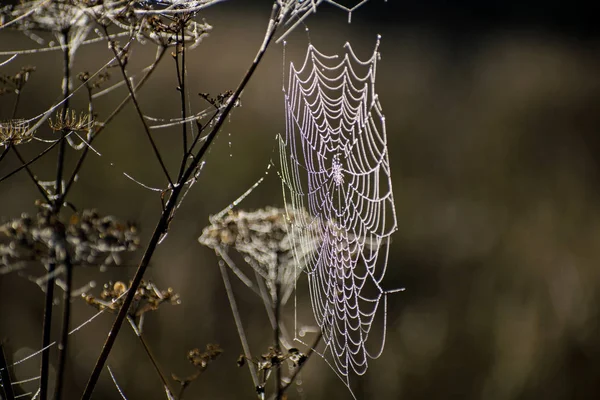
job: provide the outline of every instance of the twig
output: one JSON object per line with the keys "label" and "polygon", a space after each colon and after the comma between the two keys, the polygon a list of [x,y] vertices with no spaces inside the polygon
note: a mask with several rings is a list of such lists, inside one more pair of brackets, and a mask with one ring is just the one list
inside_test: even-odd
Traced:
{"label": "twig", "polygon": [[[275,297],[273,306],[275,319],[274,330],[275,352],[278,356],[281,352],[280,339],[281,332],[280,331],[280,319],[281,303],[280,299],[281,287],[279,276],[279,264],[278,261],[276,265],[275,278]],[[279,400],[283,399],[282,381],[282,377],[281,364],[278,364],[276,370],[276,399]],[[279,260],[279,253],[277,256],[277,260]]]}
{"label": "twig", "polygon": [[[66,148],[66,136],[68,133],[68,129],[62,129],[57,159],[57,170],[55,188],[56,199],[52,208],[54,213],[58,213],[62,205],[62,180],[64,168],[64,163]],[[61,117],[63,121],[66,120],[69,104],[70,62],[70,55],[68,43],[69,28],[62,30],[63,37],[62,38],[64,47],[63,52],[63,66],[64,70],[63,79],[63,95],[64,101],[61,113]]]}
{"label": "twig", "polygon": [[[61,337],[58,347],[58,362],[56,382],[54,400],[60,400],[64,383],[64,378],[67,356],[67,350],[69,331],[69,327],[71,308],[71,298],[73,274],[73,266],[70,261],[67,253],[67,257],[65,264],[66,269],[63,314]],[[64,244],[64,237],[60,239]]]}
{"label": "twig", "polygon": [[[49,364],[49,350],[51,330],[52,311],[54,292],[54,279],[49,279],[46,283],[46,289],[45,304],[42,333],[42,348],[43,349],[41,356],[40,379],[40,400],[46,400],[48,392]],[[51,261],[48,268],[48,274],[54,277],[55,267],[54,257],[51,255]],[[56,253],[52,250],[51,253]]]}
{"label": "twig", "polygon": [[[168,171],[157,146],[151,134],[136,96],[133,88],[125,70],[125,66],[117,49],[113,40],[109,40],[110,47],[114,54],[115,58],[119,65],[123,78],[132,100],[136,111],[143,126],[147,137],[152,147],[154,153],[171,187],[173,186],[173,182]],[[107,37],[109,37],[108,29],[107,26],[103,26],[104,32]]]}
{"label": "twig", "polygon": [[166,378],[160,369],[157,362],[145,340],[142,335],[142,333],[131,316],[128,315],[127,318],[135,334],[139,339],[155,370],[159,376],[164,388],[170,393],[174,393],[173,392],[170,387]]}
{"label": "twig", "polygon": [[[58,255],[54,247],[51,251],[50,263],[48,272],[50,277],[47,282],[43,328],[43,338],[42,349],[49,345],[51,332],[52,312],[54,292],[56,259]],[[70,58],[70,54],[68,42],[69,32],[69,28],[62,30],[63,62],[63,95],[62,118],[66,119],[69,104]],[[52,212],[58,214],[63,203],[61,194],[62,188],[62,178],[64,167],[64,160],[66,148],[66,140],[67,130],[63,129],[59,143],[55,189],[56,199],[52,206]],[[47,350],[42,353],[41,369],[40,394],[40,400],[46,400],[48,396],[49,362],[49,351]],[[58,380],[56,389],[60,395],[60,386]],[[62,352],[66,351],[65,342],[60,350]],[[64,231],[60,240],[64,244]],[[63,325],[63,336],[65,332],[65,328]],[[68,333],[68,323],[66,329]]]}
{"label": "twig", "polygon": [[15,398],[7,362],[5,356],[2,342],[0,342],[0,382],[2,385],[2,390],[4,394],[4,398],[7,400],[14,400]]}
{"label": "twig", "polygon": [[[94,133],[87,145],[83,150],[82,154],[79,159],[68,182],[66,183],[63,195],[66,196],[75,181],[77,176],[90,149],[90,146],[104,129],[124,107],[128,104],[131,99],[131,93],[129,93],[127,97],[120,103]],[[163,46],[158,49],[160,49],[155,60],[146,73],[140,80],[134,89],[134,93],[138,91],[146,82],[154,71],[155,71],[156,67],[166,52],[166,47]]]}
{"label": "twig", "polygon": [[[179,66],[179,45],[176,44],[174,57],[176,66],[178,85],[177,89],[180,93],[181,99],[181,112],[183,124],[182,125],[182,135],[183,155],[178,178],[180,180],[188,160],[187,125],[186,120],[187,115],[186,102],[185,77],[186,70],[185,54],[186,53],[184,35],[185,37],[185,27],[186,21],[184,20],[179,23],[181,23],[181,33],[182,37],[181,46],[181,70]],[[176,42],[177,40],[178,33],[176,33]]]}
{"label": "twig", "polygon": [[281,392],[283,396],[284,392],[291,386],[301,371],[304,366],[309,360],[322,338],[322,332],[320,331],[312,345],[309,349],[306,354],[306,358],[303,363],[302,363],[297,367],[287,383],[283,386]]}
{"label": "twig", "polygon": [[218,262],[222,277],[228,298],[240,340],[244,351],[244,355],[249,362],[247,362],[255,388],[259,388],[259,382],[257,372],[254,364],[250,361],[252,357],[239,312],[231,284],[225,266],[223,262]]}
{"label": "twig", "polygon": [[[55,146],[59,144],[58,140],[51,145],[35,157],[1,178],[0,179],[0,183],[9,178],[23,169],[35,162],[46,154],[54,148]],[[1,156],[0,159],[1,161]]]}
{"label": "twig", "polygon": [[38,179],[37,178],[33,173],[17,149],[16,146],[10,146],[9,144],[9,148],[13,148],[12,149],[19,160],[22,164],[30,178],[36,186],[36,187],[48,204],[50,204],[50,200],[46,191],[40,184]]}
{"label": "twig", "polygon": [[4,157],[5,157],[9,150],[11,146],[9,145],[7,145],[2,152],[1,154],[0,152],[0,163]]}

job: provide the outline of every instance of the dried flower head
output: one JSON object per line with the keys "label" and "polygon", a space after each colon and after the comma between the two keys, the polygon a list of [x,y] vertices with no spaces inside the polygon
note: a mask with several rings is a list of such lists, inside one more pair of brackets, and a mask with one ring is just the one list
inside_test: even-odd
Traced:
{"label": "dried flower head", "polygon": [[[243,211],[231,211],[221,216],[211,217],[211,224],[204,229],[199,239],[200,243],[206,246],[225,253],[228,248],[232,247],[245,256],[245,260],[265,279],[273,297],[276,283],[280,283],[282,290],[281,298],[284,303],[289,298],[295,282],[305,264],[305,259],[313,254],[319,235],[313,235],[315,243],[305,243],[304,249],[297,249],[294,256],[292,235],[294,231],[288,228],[288,224],[294,224],[296,219],[300,218],[304,220],[310,219],[305,210],[287,211],[272,207],[268,207],[251,212]],[[318,225],[314,224],[316,230]]]}
{"label": "dried flower head", "polygon": [[92,120],[91,116],[87,113],[81,112],[78,117],[75,110],[70,109],[63,113],[62,111],[58,111],[56,115],[56,120],[49,119],[49,124],[51,129],[55,131],[78,131],[87,130],[92,124]]}
{"label": "dried flower head", "polygon": [[153,14],[143,16],[140,22],[141,26],[140,32],[144,37],[149,39],[154,42],[163,46],[177,46],[186,43],[190,49],[195,47],[206,37],[212,29],[212,26],[204,22],[200,23],[193,20],[193,14],[182,12],[179,14],[164,16]]}
{"label": "dried flower head", "polygon": [[110,73],[106,72],[99,73],[94,80],[90,80],[90,73],[86,71],[78,74],[77,77],[81,82],[83,82],[88,90],[98,89],[102,87],[104,84],[110,80]]}
{"label": "dried flower head", "polygon": [[[213,97],[208,93],[201,92],[198,95],[214,107],[218,109],[223,107],[227,105],[228,101],[233,94],[233,90],[228,90],[224,92],[217,95],[217,97]],[[239,98],[235,101],[234,107],[241,107],[241,102]]]}
{"label": "dried flower head", "polygon": [[0,75],[0,94],[15,93],[19,93],[23,88],[28,81],[31,75],[36,69],[34,66],[25,66],[20,69],[16,74],[12,75],[8,75],[4,74]]}
{"label": "dried flower head", "polygon": [[189,384],[197,379],[207,368],[209,364],[218,358],[223,351],[221,347],[217,344],[206,344],[206,350],[203,352],[196,348],[188,352],[188,359],[197,369],[196,373],[186,378],[180,378],[174,374],[172,374],[172,378],[181,385],[180,399],[182,394],[182,393]]}
{"label": "dried flower head", "polygon": [[[142,281],[135,294],[133,302],[129,310],[129,316],[136,318],[141,317],[147,312],[151,311],[155,311],[163,304],[167,304],[177,305],[181,303],[179,295],[171,288],[164,290],[160,290],[154,283],[147,281]],[[100,310],[108,310],[114,312],[118,311],[124,303],[124,295],[131,287],[123,282],[117,282],[109,282],[105,284],[103,290],[98,298],[86,293],[82,294],[82,298],[89,304]]]}
{"label": "dried flower head", "polygon": [[96,210],[85,210],[81,213],[72,215],[66,230],[67,236],[67,242],[73,247],[75,259],[85,261],[93,261],[98,255],[107,254],[114,254],[126,251],[135,251],[139,245],[139,238],[137,228],[134,224],[121,222],[113,216],[100,216]]}
{"label": "dried flower head", "polygon": [[69,256],[70,262],[74,265],[104,265],[114,262],[118,262],[118,253],[137,249],[139,241],[137,230],[133,224],[119,222],[115,217],[109,216],[103,217],[93,210],[87,210],[79,214],[74,214],[65,225],[50,209],[40,202],[38,206],[38,213],[33,217],[25,213],[19,218],[14,219],[0,225],[0,238],[4,238],[8,243],[0,244],[0,260],[5,266],[25,261],[40,261],[45,264],[51,260],[52,250],[57,248],[59,239],[57,232],[63,232],[66,240],[66,248],[62,251]]}
{"label": "dried flower head", "polygon": [[35,130],[29,129],[29,122],[21,119],[15,119],[10,121],[0,122],[0,146],[17,145],[27,143],[33,139]]}
{"label": "dried flower head", "polygon": [[223,351],[221,347],[217,344],[207,344],[205,352],[201,352],[198,348],[191,350],[188,354],[188,360],[196,367],[203,371],[206,369],[210,362],[216,360]]}
{"label": "dried flower head", "polygon": [[298,367],[306,361],[307,355],[301,352],[296,348],[291,348],[285,353],[272,347],[269,347],[267,352],[262,354],[259,359],[249,359],[243,354],[238,357],[237,362],[238,367],[242,367],[245,363],[246,360],[256,365],[260,371],[268,371],[281,365],[286,360],[290,361],[294,367]]}
{"label": "dried flower head", "polygon": [[41,30],[45,31],[60,32],[73,27],[84,27],[90,24],[89,14],[85,11],[89,7],[86,1],[70,0],[35,1],[21,0],[20,4],[16,5],[11,9],[5,10],[4,16],[7,21],[19,18],[16,25],[18,29],[25,31]]}

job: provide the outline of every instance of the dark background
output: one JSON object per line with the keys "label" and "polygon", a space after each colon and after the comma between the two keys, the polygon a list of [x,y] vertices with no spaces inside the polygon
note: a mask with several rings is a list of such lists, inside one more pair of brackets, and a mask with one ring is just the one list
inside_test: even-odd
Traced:
{"label": "dark background", "polygon": [[[372,361],[365,377],[354,385],[358,398],[411,399],[593,399],[600,395],[599,373],[600,263],[600,118],[599,31],[590,5],[553,2],[513,2],[371,1],[353,13],[350,26],[345,12],[325,4],[307,20],[308,36],[301,27],[287,38],[286,60],[301,61],[309,40],[326,53],[340,52],[345,41],[350,41],[362,58],[369,56],[378,33],[382,35],[376,87],[385,113],[399,230],[393,237],[386,286],[390,288],[405,287],[407,291],[389,297],[387,347],[380,359]],[[162,287],[171,286],[181,294],[183,305],[164,308],[146,318],[145,331],[155,355],[168,373],[192,374],[184,355],[188,349],[218,342],[226,351],[189,390],[187,398],[227,399],[253,397],[248,371],[234,366],[241,350],[213,253],[196,242],[210,215],[219,212],[262,176],[270,159],[277,161],[275,134],[285,131],[282,90],[282,46],[273,45],[206,159],[206,168],[174,219],[168,239],[159,247],[147,276]],[[161,210],[158,196],[121,176],[124,170],[150,186],[162,186],[160,173],[132,109],[127,110],[97,145],[103,156],[90,158],[70,199],[75,205],[138,222],[145,244]],[[190,92],[218,93],[236,87],[260,44],[270,10],[270,1],[243,2],[230,0],[201,13],[214,31],[189,57]],[[16,274],[0,276],[0,336],[7,339],[15,361],[40,347],[43,294],[34,284]],[[149,362],[130,330],[124,328],[109,362],[129,399],[164,398]],[[68,398],[78,398],[113,318],[105,314],[72,336]],[[21,116],[37,115],[60,95],[60,54],[43,53],[18,60],[39,67],[25,91]],[[168,59],[142,93],[142,107],[147,114],[166,118],[179,115],[173,65]],[[352,398],[323,360],[314,357],[303,372],[301,390],[290,390],[290,398]],[[259,354],[271,344],[262,302],[240,284],[235,284],[254,353]],[[4,219],[34,210],[35,189],[24,174],[0,184],[0,205]],[[273,173],[239,207],[250,209],[282,204],[280,183]],[[131,278],[138,255],[125,257],[123,266],[100,273],[95,269],[76,271],[77,284]],[[80,49],[75,70],[93,70],[110,58],[104,44]],[[179,137],[176,131],[160,131],[156,137],[172,166],[179,155]],[[34,43],[15,32],[0,32],[0,49],[31,48]],[[304,277],[298,294],[301,323],[312,324]],[[119,398],[109,376],[103,374],[95,399]],[[150,63],[155,50],[137,46],[131,72]],[[19,380],[37,375],[38,358],[18,365],[14,372]],[[94,311],[81,302],[75,302],[74,325],[90,317]],[[48,159],[36,164],[36,173],[52,180],[53,162]],[[122,93],[98,101],[99,113],[106,115]],[[1,97],[0,116],[6,119],[13,99]],[[12,159],[0,165],[1,176],[19,163]],[[284,310],[289,326],[293,326],[293,305]]]}

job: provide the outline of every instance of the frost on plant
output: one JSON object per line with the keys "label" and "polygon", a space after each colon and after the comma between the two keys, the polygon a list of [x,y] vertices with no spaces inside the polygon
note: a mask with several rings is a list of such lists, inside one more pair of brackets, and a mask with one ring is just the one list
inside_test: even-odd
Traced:
{"label": "frost on plant", "polygon": [[[305,207],[309,213],[290,224],[291,236],[295,241],[295,249],[303,249],[308,241],[318,246],[305,262],[308,276],[313,312],[326,342],[326,353],[330,354],[337,371],[348,380],[349,372],[361,375],[368,369],[368,359],[380,356],[384,337],[373,338],[371,329],[376,316],[385,321],[386,293],[381,283],[385,273],[389,248],[389,236],[397,229],[386,137],[384,116],[374,87],[378,55],[377,47],[369,59],[362,61],[355,54],[350,45],[346,43],[344,56],[327,56],[310,45],[303,63],[299,68],[291,63],[288,86],[285,90],[286,136],[280,140],[281,166],[287,214],[292,214]],[[377,342],[374,350],[369,346]]]}

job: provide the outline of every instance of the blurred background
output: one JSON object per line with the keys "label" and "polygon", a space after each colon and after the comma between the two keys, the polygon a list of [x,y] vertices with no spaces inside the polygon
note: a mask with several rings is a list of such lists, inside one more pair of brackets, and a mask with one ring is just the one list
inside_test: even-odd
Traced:
{"label": "blurred background", "polygon": [[[349,25],[347,13],[326,4],[307,20],[308,33],[301,26],[286,39],[285,62],[302,60],[309,41],[325,53],[338,53],[348,40],[363,59],[371,54],[378,33],[382,35],[376,85],[386,118],[391,167],[399,229],[393,236],[385,288],[407,288],[388,297],[387,342],[383,356],[371,362],[366,376],[352,384],[357,398],[406,399],[592,399],[600,397],[600,32],[590,9],[550,2],[371,1],[354,12]],[[147,315],[143,332],[166,374],[191,375],[194,371],[185,358],[188,350],[217,342],[225,351],[188,390],[185,398],[212,399],[254,398],[248,369],[235,367],[241,349],[213,251],[196,242],[210,216],[222,210],[264,175],[269,161],[278,162],[276,135],[285,131],[283,96],[283,46],[273,45],[242,96],[242,107],[235,109],[207,156],[203,172],[174,219],[168,237],[158,249],[146,276],[162,288],[173,287],[184,303]],[[92,208],[138,224],[144,247],[159,217],[160,197],[123,176],[124,171],[149,186],[162,187],[165,183],[132,107],[127,109],[95,144],[102,157],[91,155],[69,200],[80,209]],[[270,2],[229,0],[198,15],[214,27],[209,36],[188,55],[189,91],[216,94],[236,87],[260,45],[270,13]],[[36,285],[15,273],[0,276],[0,339],[5,340],[11,361],[16,361],[39,349],[44,295]],[[129,327],[125,325],[108,362],[129,399],[161,399],[165,395],[145,353]],[[53,52],[20,57],[0,71],[13,73],[25,64],[38,67],[24,91],[19,117],[39,115],[61,96],[61,54]],[[79,398],[114,317],[107,312],[71,336],[67,398]],[[164,118],[180,116],[174,63],[168,58],[140,94],[142,109],[150,116]],[[348,399],[352,396],[324,361],[314,356],[303,371],[301,384],[289,390],[290,399]],[[262,301],[239,282],[233,282],[254,354],[266,352],[271,336]],[[35,210],[33,203],[40,195],[23,172],[0,185],[0,207],[3,221]],[[142,251],[124,257],[122,265],[103,272],[91,268],[75,270],[77,287],[96,280],[96,295],[105,281],[130,280]],[[246,209],[282,205],[281,183],[272,172],[238,207]],[[81,48],[75,60],[74,72],[94,71],[111,58],[105,43]],[[170,166],[175,169],[180,152],[179,131],[163,129],[154,134]],[[31,48],[36,44],[18,32],[1,31],[0,51]],[[128,70],[134,73],[152,62],[155,48],[134,45]],[[313,324],[304,276],[299,282],[298,305],[302,324]],[[101,378],[94,399],[117,399],[119,395],[106,372]],[[124,90],[97,100],[98,115],[105,117],[125,94]],[[39,357],[15,366],[15,377],[22,380],[38,374]],[[73,327],[91,317],[95,311],[81,300],[74,302]],[[34,169],[41,179],[53,179],[54,163],[51,156],[36,163]],[[13,97],[0,96],[0,119],[9,117]],[[0,165],[0,177],[18,166],[18,161],[8,156]],[[289,327],[293,327],[294,308],[292,302],[283,311]],[[84,94],[74,97],[74,108],[86,109]],[[30,158],[44,146],[36,144],[22,150]],[[27,274],[42,275],[42,267],[27,269]],[[198,110],[206,104],[194,97],[193,105]],[[119,79],[118,70],[112,70],[112,83]],[[77,159],[73,153],[67,163],[72,167]],[[22,387],[35,391],[35,381]]]}

